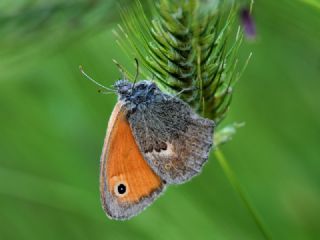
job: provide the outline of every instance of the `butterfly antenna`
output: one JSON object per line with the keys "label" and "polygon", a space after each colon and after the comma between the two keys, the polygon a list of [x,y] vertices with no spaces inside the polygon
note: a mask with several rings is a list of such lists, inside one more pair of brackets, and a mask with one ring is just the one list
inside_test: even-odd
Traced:
{"label": "butterfly antenna", "polygon": [[79,68],[80,72],[89,80],[93,82],[93,83],[106,90],[113,92],[115,92],[115,90],[109,88],[99,83],[92,78],[87,74],[85,72],[83,69],[83,68],[80,64]]}
{"label": "butterfly antenna", "polygon": [[197,90],[199,90],[199,87],[193,86],[194,87],[186,88],[185,88],[180,91],[171,97],[174,98],[178,97],[185,92]]}
{"label": "butterfly antenna", "polygon": [[137,58],[133,59],[135,60],[136,66],[136,73],[133,84],[132,89],[134,89],[134,87],[137,81],[139,74],[139,62]]}
{"label": "butterfly antenna", "polygon": [[114,94],[114,92],[106,91],[104,91],[100,89],[99,88],[98,93],[99,93],[107,95],[110,94]]}

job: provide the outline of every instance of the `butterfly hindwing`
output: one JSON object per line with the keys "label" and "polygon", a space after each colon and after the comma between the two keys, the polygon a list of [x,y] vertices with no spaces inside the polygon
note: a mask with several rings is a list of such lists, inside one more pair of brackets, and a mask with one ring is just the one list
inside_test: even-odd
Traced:
{"label": "butterfly hindwing", "polygon": [[168,183],[179,184],[187,181],[200,172],[209,155],[210,149],[213,143],[212,141],[214,126],[214,122],[210,120],[203,118],[198,115],[184,102],[174,97],[163,94],[163,98],[152,102],[144,109],[138,109],[128,117],[130,125],[134,134],[135,138],[144,157],[155,172],[164,180]]}
{"label": "butterfly hindwing", "polygon": [[103,207],[109,217],[116,219],[127,219],[137,214],[153,202],[156,198],[165,188],[163,181],[150,167],[143,157],[135,140],[128,122],[126,108],[119,102],[118,102],[110,119],[103,149],[100,166],[101,170],[100,175],[100,190]]}

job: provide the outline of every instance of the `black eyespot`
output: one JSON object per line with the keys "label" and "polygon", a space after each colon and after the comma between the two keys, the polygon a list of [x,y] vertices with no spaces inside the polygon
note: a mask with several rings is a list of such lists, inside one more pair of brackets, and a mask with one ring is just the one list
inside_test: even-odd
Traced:
{"label": "black eyespot", "polygon": [[126,193],[126,186],[125,185],[121,183],[121,184],[118,185],[117,188],[118,193],[121,195]]}
{"label": "black eyespot", "polygon": [[160,145],[160,149],[163,150],[167,150],[167,144],[163,142],[161,142]]}

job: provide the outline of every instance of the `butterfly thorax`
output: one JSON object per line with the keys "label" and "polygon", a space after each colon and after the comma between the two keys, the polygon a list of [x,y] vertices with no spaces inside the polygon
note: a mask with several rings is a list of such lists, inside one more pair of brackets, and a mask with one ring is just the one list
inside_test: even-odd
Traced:
{"label": "butterfly thorax", "polygon": [[135,109],[137,107],[143,108],[143,107],[147,106],[150,102],[163,100],[164,96],[164,95],[159,89],[154,82],[153,82],[146,80],[140,81],[134,84],[126,80],[118,80],[114,85],[118,93],[119,99],[119,100],[123,101],[126,105],[130,106],[131,109]]}

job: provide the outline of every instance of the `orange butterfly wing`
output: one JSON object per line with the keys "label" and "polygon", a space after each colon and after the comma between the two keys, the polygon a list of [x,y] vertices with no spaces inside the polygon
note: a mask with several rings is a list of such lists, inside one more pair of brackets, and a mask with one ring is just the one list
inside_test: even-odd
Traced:
{"label": "orange butterfly wing", "polygon": [[100,188],[101,198],[104,209],[109,217],[117,219],[127,219],[139,213],[147,206],[152,203],[159,194],[164,188],[163,181],[153,171],[143,157],[135,140],[126,117],[126,109],[119,101],[114,110],[110,119],[103,149],[100,166],[101,170],[100,175]]}

